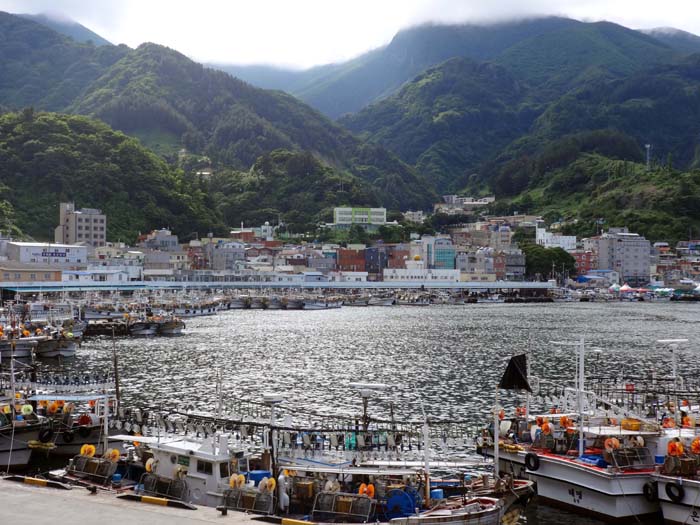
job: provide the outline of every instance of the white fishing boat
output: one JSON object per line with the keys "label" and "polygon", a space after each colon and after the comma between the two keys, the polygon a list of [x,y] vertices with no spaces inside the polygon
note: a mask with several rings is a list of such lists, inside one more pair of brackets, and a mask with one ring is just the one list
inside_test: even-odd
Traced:
{"label": "white fishing boat", "polygon": [[181,335],[186,326],[184,322],[180,319],[174,316],[166,316],[168,317],[157,319],[157,334],[165,336]]}
{"label": "white fishing boat", "polygon": [[342,300],[334,299],[323,298],[319,299],[305,299],[303,302],[303,310],[323,310],[330,309],[341,308],[342,304]]}
{"label": "white fishing boat", "polygon": [[460,498],[451,498],[424,512],[410,516],[390,520],[390,524],[395,525],[499,525],[504,512],[503,504],[499,499],[484,497],[470,498],[465,501]]}
{"label": "white fishing boat", "polygon": [[368,305],[371,306],[391,306],[395,305],[395,299],[392,294],[392,296],[372,296],[369,298]]}
{"label": "white fishing boat", "polygon": [[158,323],[147,318],[146,319],[133,321],[129,323],[129,334],[133,336],[152,336],[157,335],[158,331]]}
{"label": "white fishing boat", "polygon": [[246,448],[238,447],[230,434],[215,432],[206,436],[166,434],[160,437],[152,436],[145,437],[122,434],[112,438],[132,443],[136,441],[143,445],[143,463],[146,471],[139,481],[140,490],[143,494],[152,496],[170,498],[197,505],[215,507],[224,504],[226,490],[235,487],[246,487],[246,476],[250,477],[249,460],[251,454]]}

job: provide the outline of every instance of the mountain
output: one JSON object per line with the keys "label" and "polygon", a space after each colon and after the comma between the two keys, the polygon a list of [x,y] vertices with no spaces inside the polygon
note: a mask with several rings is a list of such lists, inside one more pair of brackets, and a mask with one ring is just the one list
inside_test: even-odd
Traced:
{"label": "mountain", "polygon": [[[624,77],[587,85],[571,92],[550,104],[544,112],[537,118],[529,132],[503,151],[499,157],[499,165],[517,159],[531,157],[567,135],[605,129],[612,129],[627,135],[639,145],[650,144],[652,157],[665,163],[669,158],[674,165],[686,169],[700,165],[700,124],[700,55],[692,55],[676,63],[658,66]],[[522,184],[511,186],[511,193],[522,189]],[[494,170],[490,171],[485,178],[493,178]]]}
{"label": "mountain", "polygon": [[565,93],[571,89],[595,80],[622,77],[639,71],[653,65],[671,62],[677,55],[670,47],[647,35],[609,22],[581,23],[575,26],[542,34],[522,41],[506,50],[492,60],[507,69],[517,78],[533,88],[533,98],[537,100],[550,100]]}
{"label": "mountain", "polygon": [[671,48],[685,54],[691,54],[700,52],[700,36],[688,32],[673,28],[656,28],[648,30],[640,30],[644,33],[665,44]]}
{"label": "mountain", "polygon": [[44,14],[19,14],[18,16],[41,24],[80,43],[92,43],[97,46],[107,46],[112,45],[109,41],[82,25],[75,21],[61,17]]}
{"label": "mountain", "polygon": [[69,111],[98,118],[127,133],[138,137],[146,144],[159,150],[172,152],[183,145],[192,151],[204,153],[217,163],[239,169],[247,169],[262,155],[277,149],[311,152],[326,164],[349,171],[375,184],[382,184],[387,177],[398,183],[388,192],[382,192],[382,201],[389,207],[426,206],[434,196],[428,185],[410,168],[397,159],[387,162],[391,155],[376,146],[367,146],[344,129],[293,97],[281,92],[261,90],[221,72],[205,68],[173,50],[153,44],[143,44],[110,67],[105,74],[90,85],[76,102],[69,107]]}
{"label": "mountain", "polygon": [[414,170],[378,146],[364,144],[344,129],[290,95],[256,88],[221,72],[205,68],[173,50],[153,44],[145,44],[134,50],[121,46],[96,46],[89,44],[80,44],[41,25],[12,15],[0,13],[0,105],[16,110],[30,105],[38,109],[82,114],[101,119],[112,127],[137,137],[147,146],[175,161],[179,150],[184,146],[192,153],[208,156],[217,168],[249,169],[260,156],[278,149],[312,152],[323,163],[340,170],[347,170],[369,182],[377,189],[381,202],[391,209],[428,206],[435,197],[433,190]]}
{"label": "mountain", "polygon": [[524,40],[553,31],[562,31],[582,24],[574,20],[555,17],[549,17],[489,25],[424,25],[400,31],[387,46],[371,51],[345,63],[326,65],[300,72],[291,72],[287,75],[275,74],[273,68],[255,67],[218,66],[230,73],[254,84],[261,82],[266,86],[286,90],[332,118],[357,111],[369,104],[398,90],[402,85],[426,69],[454,57],[465,57],[480,61],[493,59],[508,48]]}
{"label": "mountain", "polygon": [[483,159],[498,152],[519,136],[527,132],[532,119],[531,111],[520,105],[527,92],[519,82],[504,68],[494,64],[479,63],[463,58],[453,58],[438,66],[430,69],[403,86],[398,93],[366,108],[356,114],[345,117],[339,121],[352,131],[359,133],[393,151],[424,174],[441,191],[454,191],[466,185],[468,176],[477,171]]}
{"label": "mountain", "polygon": [[[40,239],[51,239],[58,219],[58,202],[74,201],[81,205],[100,208],[108,215],[108,240],[134,241],[138,233],[167,225],[180,233],[215,231],[225,231],[212,201],[198,185],[145,148],[136,140],[111,129],[106,125],[83,117],[39,112],[28,109],[18,113],[0,115],[0,185],[2,196],[14,209],[14,216],[5,217],[5,222],[12,222],[25,233]],[[0,219],[5,208],[0,202]]]}
{"label": "mountain", "polygon": [[65,108],[78,96],[85,87],[101,75],[108,68],[128,52],[126,46],[108,46],[96,47],[90,44],[81,44],[38,23],[16,16],[0,12],[0,105],[17,109],[27,106],[34,106],[43,109],[57,111]]}
{"label": "mountain", "polygon": [[625,226],[653,241],[666,241],[671,243],[688,238],[689,229],[697,232],[700,227],[700,171],[677,171],[665,164],[655,165],[648,172],[643,163],[614,159],[601,154],[581,152],[561,166],[546,170],[536,182],[508,205],[501,201],[501,206],[514,210],[535,212],[552,221],[563,221],[566,225],[564,232],[584,236],[594,235],[600,227]]}
{"label": "mountain", "polygon": [[[389,148],[425,175],[441,192],[461,190],[470,182],[471,192],[486,188],[502,164],[522,155],[535,153],[550,140],[581,131],[618,127],[639,140],[655,140],[661,152],[671,151],[677,160],[688,165],[688,139],[697,127],[691,120],[694,112],[683,115],[687,103],[694,109],[692,80],[686,79],[686,93],[663,92],[678,85],[671,72],[661,73],[681,60],[672,49],[648,36],[617,25],[603,22],[590,24],[578,23],[564,30],[555,30],[520,41],[484,64],[461,58],[448,60],[407,82],[398,92],[339,120],[349,129],[366,139]],[[662,104],[674,106],[660,117],[657,132],[645,133],[635,125],[645,120],[641,101],[633,100],[638,92],[652,93],[657,97],[668,97]],[[668,115],[678,116],[687,127],[674,129]],[[647,130],[652,128],[653,118],[647,118]],[[616,95],[620,99],[613,102],[608,99]]]}

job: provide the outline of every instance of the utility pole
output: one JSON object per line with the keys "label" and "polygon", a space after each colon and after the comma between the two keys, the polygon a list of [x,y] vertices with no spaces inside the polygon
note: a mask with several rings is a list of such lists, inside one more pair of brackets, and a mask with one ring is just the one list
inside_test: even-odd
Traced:
{"label": "utility pole", "polygon": [[646,145],[645,143],[646,155],[646,171],[650,171],[650,153],[652,145],[647,143]]}

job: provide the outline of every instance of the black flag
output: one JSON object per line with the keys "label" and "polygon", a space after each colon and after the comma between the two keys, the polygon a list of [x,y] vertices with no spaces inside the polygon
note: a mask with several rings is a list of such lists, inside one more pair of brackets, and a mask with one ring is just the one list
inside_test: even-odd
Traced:
{"label": "black flag", "polygon": [[524,354],[512,356],[503,375],[498,388],[512,390],[526,390],[530,392],[532,391],[528,382],[527,375],[527,356]]}

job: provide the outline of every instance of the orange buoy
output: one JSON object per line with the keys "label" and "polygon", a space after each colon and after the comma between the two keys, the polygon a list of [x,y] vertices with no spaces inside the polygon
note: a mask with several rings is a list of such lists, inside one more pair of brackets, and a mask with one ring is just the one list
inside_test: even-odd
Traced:
{"label": "orange buoy", "polygon": [[682,427],[685,428],[690,428],[692,427],[691,420],[689,416],[683,416],[682,421]]}
{"label": "orange buoy", "polygon": [[695,454],[700,454],[700,437],[697,437],[692,441],[691,446],[691,451]]}
{"label": "orange buoy", "polygon": [[620,441],[616,438],[612,437],[605,440],[605,450],[609,452],[620,448]]}
{"label": "orange buoy", "polygon": [[669,456],[677,457],[682,455],[684,451],[683,444],[676,438],[668,443],[667,448],[667,452]]}
{"label": "orange buoy", "polygon": [[544,423],[543,422],[542,429],[543,434],[547,435],[551,434],[551,425],[548,423]]}

